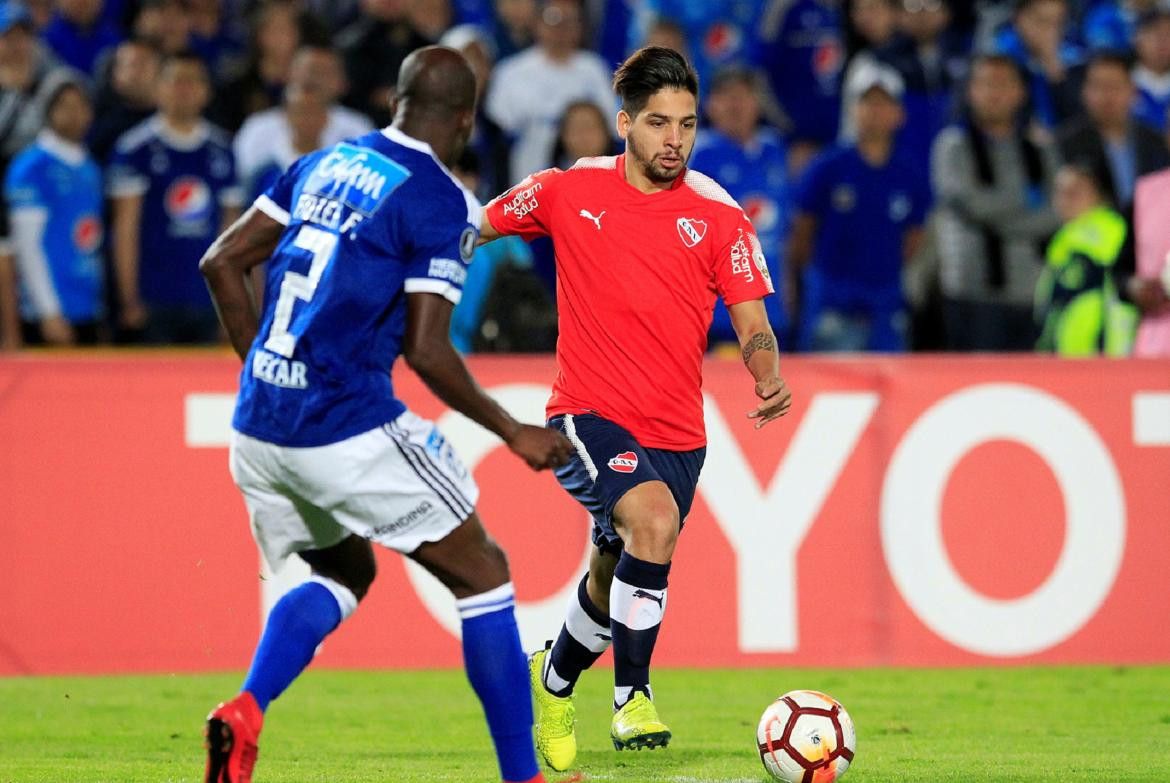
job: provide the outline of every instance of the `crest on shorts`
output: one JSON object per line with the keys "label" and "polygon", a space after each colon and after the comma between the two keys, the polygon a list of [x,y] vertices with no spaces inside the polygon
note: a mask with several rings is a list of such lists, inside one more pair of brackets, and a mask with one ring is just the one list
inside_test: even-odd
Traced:
{"label": "crest on shorts", "polygon": [[636,453],[632,451],[625,451],[610,459],[607,464],[609,468],[617,472],[628,474],[634,472],[638,465],[638,457]]}

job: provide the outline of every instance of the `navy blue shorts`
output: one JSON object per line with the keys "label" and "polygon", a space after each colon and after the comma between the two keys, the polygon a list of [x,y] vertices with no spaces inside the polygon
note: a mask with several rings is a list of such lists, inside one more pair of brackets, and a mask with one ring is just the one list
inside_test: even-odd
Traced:
{"label": "navy blue shorts", "polygon": [[688,451],[675,451],[643,447],[626,429],[596,414],[564,414],[550,418],[547,425],[565,434],[575,448],[571,461],[554,472],[563,488],[589,511],[593,519],[593,542],[601,551],[616,554],[622,550],[623,544],[613,525],[613,510],[625,493],[643,482],[662,481],[669,487],[679,511],[680,528],[690,510],[706,451],[705,447]]}

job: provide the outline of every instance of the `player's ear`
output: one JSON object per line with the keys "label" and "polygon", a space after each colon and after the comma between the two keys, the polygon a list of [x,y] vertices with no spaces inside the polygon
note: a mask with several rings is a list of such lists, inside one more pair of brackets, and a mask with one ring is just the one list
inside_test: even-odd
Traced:
{"label": "player's ear", "polygon": [[617,115],[616,120],[616,129],[619,136],[623,140],[627,138],[630,127],[633,123],[633,118],[624,110],[620,110]]}

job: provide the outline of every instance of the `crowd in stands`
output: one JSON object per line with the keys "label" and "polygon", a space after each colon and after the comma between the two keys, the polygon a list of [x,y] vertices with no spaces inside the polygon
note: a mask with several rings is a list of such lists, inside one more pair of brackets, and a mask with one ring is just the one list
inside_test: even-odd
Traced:
{"label": "crowd in stands", "polygon": [[[212,344],[222,337],[196,262],[217,234],[300,155],[387,124],[399,65],[416,48],[437,42],[464,51],[477,73],[481,95],[476,132],[453,172],[485,201],[537,170],[622,150],[614,131],[613,68],[639,45],[665,45],[687,53],[701,77],[703,123],[690,165],[717,180],[744,208],[757,230],[779,294],[767,306],[782,345],[791,351],[1046,351],[1073,355],[1170,355],[1170,8],[1155,0],[106,0],[0,0],[0,347],[109,343]],[[452,340],[463,351],[542,351],[556,344],[554,250],[548,242],[507,239],[478,248],[453,324]],[[729,316],[717,305],[710,344],[735,344]]]}

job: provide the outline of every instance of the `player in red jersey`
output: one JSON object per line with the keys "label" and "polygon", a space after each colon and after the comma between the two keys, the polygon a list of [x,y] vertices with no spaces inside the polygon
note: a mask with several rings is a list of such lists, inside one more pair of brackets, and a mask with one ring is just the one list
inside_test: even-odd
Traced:
{"label": "player in red jersey", "polygon": [[762,299],[774,291],[753,226],[737,203],[713,180],[686,167],[695,140],[698,84],[694,71],[682,56],[670,49],[649,46],[633,54],[616,72],[613,85],[622,102],[616,126],[627,147],[621,156],[582,159],[565,171],[550,169],[531,176],[487,205],[481,228],[483,242],[502,235],[552,236],[556,250],[559,322],[558,371],[547,410],[549,425],[563,431],[575,447],[575,459],[557,472],[559,482],[592,513],[594,551],[557,641],[533,655],[530,665],[539,712],[537,747],[555,769],[566,769],[576,756],[572,696],[575,681],[613,641],[616,695],[610,734],[617,749],[667,745],[671,733],[657,716],[649,683],[649,665],[666,603],[668,571],[680,529],[691,506],[706,447],[701,390],[702,359],[716,295],[726,302],[761,403],[748,414],[760,427],[786,413],[792,396],[779,374],[778,350]]}

